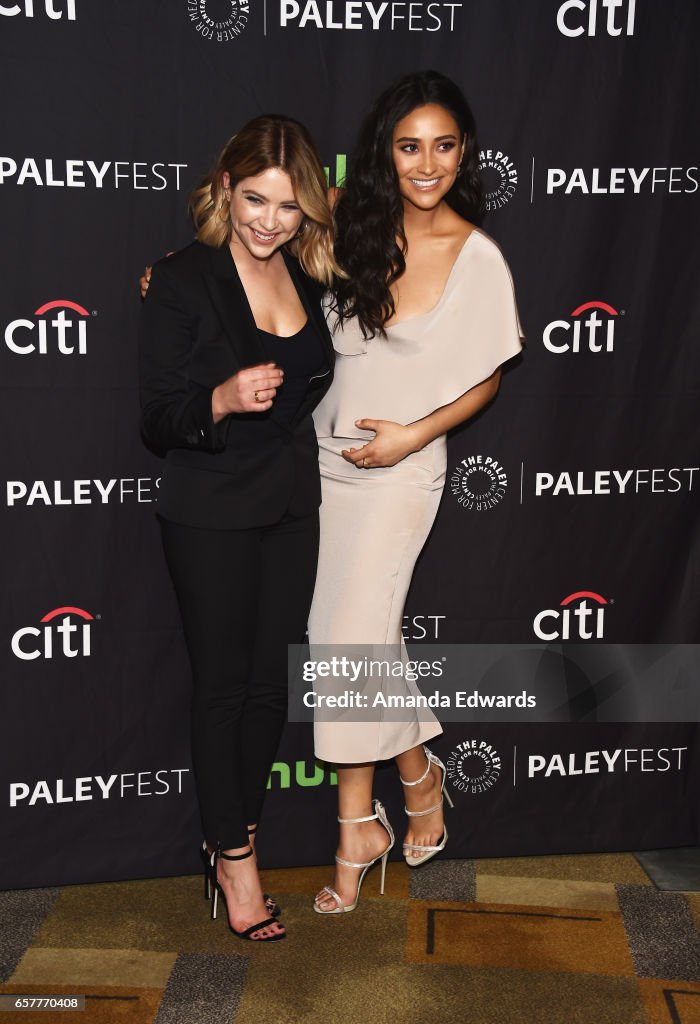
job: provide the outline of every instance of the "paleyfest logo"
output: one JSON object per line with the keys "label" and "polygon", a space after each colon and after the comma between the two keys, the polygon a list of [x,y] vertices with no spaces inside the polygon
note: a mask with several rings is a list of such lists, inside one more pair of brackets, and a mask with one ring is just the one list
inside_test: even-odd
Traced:
{"label": "paleyfest logo", "polygon": [[163,191],[170,187],[181,188],[181,171],[187,168],[187,163],[100,160],[30,156],[0,156],[0,185],[25,187],[99,189]]}
{"label": "paleyfest logo", "polygon": [[498,209],[506,205],[514,194],[518,183],[518,174],[517,169],[507,154],[499,150],[488,149],[480,151],[479,158],[479,168],[483,182],[485,209],[491,211]]}
{"label": "paleyfest logo", "polygon": [[205,39],[217,42],[229,42],[239,37],[247,26],[250,16],[250,3],[246,0],[187,0],[187,14],[196,31]]}
{"label": "paleyfest logo", "polygon": [[139,503],[152,503],[157,501],[157,494],[161,478],[140,477],[132,478],[53,480],[6,480],[6,507],[48,507],[92,505],[125,504],[132,502]]}
{"label": "paleyfest logo", "polygon": [[184,792],[183,775],[185,783],[189,782],[190,768],[181,769],[165,768],[90,776],[11,782],[9,788],[9,808],[41,806],[51,804],[77,803],[96,800],[122,799],[130,797],[142,798],[154,796],[164,796],[171,793],[180,795]]}
{"label": "paleyfest logo", "polygon": [[546,174],[546,195],[564,195],[578,198],[583,196],[616,195],[638,196],[643,195],[692,194],[697,192],[700,186],[698,175],[698,165],[676,166],[632,167],[575,167],[571,168],[549,167]]}
{"label": "paleyfest logo", "polygon": [[700,466],[669,467],[615,468],[577,470],[537,471],[534,476],[534,497],[551,496],[617,496],[636,495],[643,491],[652,494],[665,494],[692,493],[696,479],[696,474],[700,473]]}
{"label": "paleyfest logo", "polygon": [[443,29],[450,32],[455,32],[456,11],[462,9],[463,3],[440,0],[431,0],[427,2],[403,0],[279,0],[279,27],[284,28],[327,30],[350,30],[428,32],[437,32]]}

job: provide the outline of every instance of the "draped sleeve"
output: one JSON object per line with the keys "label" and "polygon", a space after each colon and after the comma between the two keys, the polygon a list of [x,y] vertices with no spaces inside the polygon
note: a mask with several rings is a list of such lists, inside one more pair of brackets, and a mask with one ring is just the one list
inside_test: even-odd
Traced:
{"label": "draped sleeve", "polygon": [[330,321],[337,355],[335,382],[313,416],[318,435],[363,438],[373,435],[354,426],[357,418],[387,419],[402,423],[411,423],[450,403],[492,375],[495,370],[521,351],[523,338],[510,270],[497,244],[483,232],[475,228],[465,242],[456,259],[440,299],[431,310],[387,327],[387,337],[365,340],[356,321],[346,321],[342,328]]}

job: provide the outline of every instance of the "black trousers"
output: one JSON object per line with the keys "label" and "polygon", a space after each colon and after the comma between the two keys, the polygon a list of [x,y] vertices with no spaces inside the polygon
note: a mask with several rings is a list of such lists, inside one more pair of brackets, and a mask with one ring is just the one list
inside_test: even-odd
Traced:
{"label": "black trousers", "polygon": [[301,518],[286,516],[274,525],[240,530],[212,530],[183,526],[160,518],[165,555],[178,600],[193,674],[192,733],[192,759],[206,842],[227,849],[247,845],[247,824],[258,823],[269,775],[285,721],[287,709],[287,644],[303,642],[316,574],[318,550],[318,514]]}

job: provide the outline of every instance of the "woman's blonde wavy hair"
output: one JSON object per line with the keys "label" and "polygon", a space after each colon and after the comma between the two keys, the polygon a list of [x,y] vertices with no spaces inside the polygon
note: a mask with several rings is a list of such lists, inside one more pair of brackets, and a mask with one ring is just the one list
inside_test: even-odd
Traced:
{"label": "woman's blonde wavy hair", "polygon": [[288,246],[307,274],[329,288],[336,276],[344,276],[336,263],[333,252],[334,234],[333,216],[328,202],[326,178],[317,149],[306,128],[293,119],[277,115],[262,115],[247,123],[224,147],[214,169],[191,195],[189,206],[197,231],[197,240],[214,247],[222,247],[230,242],[232,231],[228,204],[222,179],[224,172],[229,172],[231,189],[244,178],[253,177],[271,168],[280,169],[289,175],[296,201],[304,216],[300,233]]}

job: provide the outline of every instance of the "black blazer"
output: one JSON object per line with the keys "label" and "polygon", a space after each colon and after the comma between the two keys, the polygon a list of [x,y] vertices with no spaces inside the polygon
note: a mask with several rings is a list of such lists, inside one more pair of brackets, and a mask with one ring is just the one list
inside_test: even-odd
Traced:
{"label": "black blazer", "polygon": [[266,413],[231,414],[215,425],[211,410],[212,389],[242,368],[268,361],[244,290],[228,247],[217,249],[197,242],[155,264],[142,311],[139,339],[142,431],[150,445],[167,455],[159,492],[159,516],[190,526],[237,529],[273,523],[288,511],[296,515],[310,514],[321,503],[317,444],[310,414],[330,386],[333,369],[333,346],[321,307],[322,286],[306,276],[295,259],[283,252],[285,263],[311,323],[316,327],[323,347],[323,364],[310,380],[306,395],[291,424],[276,416],[274,404]]}

